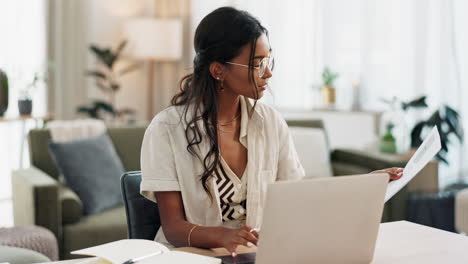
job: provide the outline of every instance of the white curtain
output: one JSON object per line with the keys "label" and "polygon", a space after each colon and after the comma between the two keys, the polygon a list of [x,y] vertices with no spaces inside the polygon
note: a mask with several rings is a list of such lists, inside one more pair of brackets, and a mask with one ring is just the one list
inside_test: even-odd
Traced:
{"label": "white curtain", "polygon": [[[35,72],[42,72],[46,70],[46,0],[33,1],[27,0],[1,0],[0,5],[1,9],[0,24],[1,39],[0,44],[0,69],[6,72],[9,78],[9,107],[5,115],[8,120],[13,119],[18,116],[18,109],[17,102],[20,90],[25,88],[33,80]],[[13,219],[11,197],[11,171],[20,167],[20,144],[23,139],[21,132],[22,123],[26,129],[34,124],[34,122],[6,121],[8,122],[0,122],[0,210],[1,214],[0,221],[0,226],[13,226]],[[43,115],[46,111],[46,87],[42,82],[32,93],[34,115]]]}
{"label": "white curtain", "polygon": [[[369,110],[386,110],[379,98],[389,99],[395,96],[403,100],[408,100],[420,95],[427,95],[431,109],[413,118],[424,117],[442,104],[448,104],[460,112],[464,125],[468,128],[468,106],[463,103],[468,94],[468,37],[466,33],[468,2],[463,0],[311,0],[294,0],[286,2],[279,0],[250,0],[212,1],[199,0],[194,2],[194,29],[203,16],[218,6],[229,5],[246,10],[258,18],[270,30],[270,38],[277,64],[271,83],[274,95],[265,97],[265,101],[283,110],[305,110],[317,107],[318,97],[315,87],[321,84],[320,74],[325,65],[341,75],[336,82],[337,94],[337,108],[350,109],[353,99],[352,83],[360,83],[359,100],[362,108]],[[449,152],[450,166],[441,166],[441,186],[445,185],[463,176],[467,168],[463,165],[468,156],[468,150],[466,146],[459,148],[455,140]]]}
{"label": "white curtain", "polygon": [[73,119],[76,115],[77,106],[86,103],[88,94],[87,90],[88,82],[84,72],[87,67],[87,42],[88,32],[86,32],[89,14],[87,12],[87,1],[64,0],[48,0],[48,26],[47,30],[48,46],[48,59],[54,63],[55,69],[51,72],[49,81],[48,104],[48,111],[53,114],[55,119]]}
{"label": "white curtain", "polygon": [[[10,84],[10,103],[6,116],[18,116],[17,100],[19,95],[19,90],[24,89],[33,79],[36,72],[41,73],[47,70],[46,55],[46,24],[45,15],[46,13],[45,0],[36,1],[20,0],[4,0],[0,3],[2,12],[0,19],[0,25],[2,37],[0,43],[0,68],[6,72],[9,78]],[[45,87],[43,83],[40,83],[37,90],[32,91],[34,103],[33,109],[35,114],[40,115],[45,113]]]}

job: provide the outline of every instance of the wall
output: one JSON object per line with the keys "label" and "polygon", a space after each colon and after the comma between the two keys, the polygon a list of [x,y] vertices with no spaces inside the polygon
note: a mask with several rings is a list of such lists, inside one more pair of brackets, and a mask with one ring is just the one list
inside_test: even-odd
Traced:
{"label": "wall", "polygon": [[[87,0],[80,1],[68,0],[50,0],[50,37],[49,52],[52,60],[57,61],[60,69],[51,80],[49,100],[49,110],[54,113],[57,119],[69,119],[76,118],[76,107],[85,103],[89,103],[96,99],[103,99],[108,100],[108,96],[97,88],[92,78],[84,77],[85,70],[94,69],[96,65],[96,60],[87,47],[92,43],[102,47],[109,47],[115,49],[118,44],[123,39],[122,30],[125,21],[133,17],[152,16],[156,14],[161,17],[184,17],[184,35],[189,33],[189,26],[190,0],[169,1],[165,0],[103,0],[99,1]],[[184,38],[184,62],[157,64],[154,73],[155,79],[153,105],[155,114],[169,105],[170,99],[178,87],[178,81],[184,73],[184,69],[190,68],[191,55],[188,55],[191,41],[187,42],[188,38]],[[121,88],[116,97],[116,108],[129,108],[136,110],[136,120],[146,120],[147,98],[148,66],[146,62],[140,61],[141,68],[122,77],[121,82]],[[127,58],[120,61],[115,67],[121,68],[136,62]]]}

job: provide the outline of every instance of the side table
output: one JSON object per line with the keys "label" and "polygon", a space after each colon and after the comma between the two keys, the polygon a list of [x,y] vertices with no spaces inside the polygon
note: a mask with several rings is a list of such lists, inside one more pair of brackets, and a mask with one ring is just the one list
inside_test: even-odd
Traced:
{"label": "side table", "polygon": [[0,122],[20,122],[21,124],[20,152],[19,163],[18,169],[19,168],[23,168],[24,148],[24,146],[26,141],[27,133],[26,124],[29,120],[34,121],[34,126],[35,128],[39,128],[39,127],[42,122],[42,126],[46,121],[53,119],[52,115],[46,114],[48,115],[38,116],[32,116],[28,115],[24,116],[8,117],[0,117]]}

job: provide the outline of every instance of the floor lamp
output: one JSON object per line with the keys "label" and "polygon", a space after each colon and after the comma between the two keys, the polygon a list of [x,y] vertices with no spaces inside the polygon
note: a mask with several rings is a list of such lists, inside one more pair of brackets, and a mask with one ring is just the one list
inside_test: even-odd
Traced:
{"label": "floor lamp", "polygon": [[147,102],[147,119],[151,120],[154,114],[153,105],[154,73],[156,63],[169,62],[175,62],[180,60],[182,56],[182,21],[178,19],[139,18],[135,18],[126,22],[124,26],[125,36],[128,41],[128,50],[130,57],[148,62],[148,79],[147,83],[148,87]]}

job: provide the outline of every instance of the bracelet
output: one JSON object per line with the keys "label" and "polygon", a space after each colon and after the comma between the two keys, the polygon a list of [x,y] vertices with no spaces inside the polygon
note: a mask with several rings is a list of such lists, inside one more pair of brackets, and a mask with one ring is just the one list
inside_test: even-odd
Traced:
{"label": "bracelet", "polygon": [[198,227],[197,225],[193,225],[193,226],[190,230],[188,234],[187,240],[188,244],[188,247],[191,247],[191,235],[194,230],[194,229]]}

